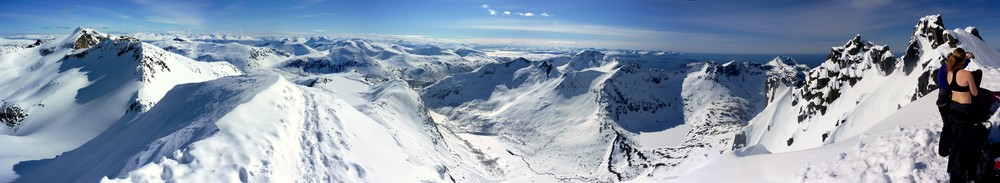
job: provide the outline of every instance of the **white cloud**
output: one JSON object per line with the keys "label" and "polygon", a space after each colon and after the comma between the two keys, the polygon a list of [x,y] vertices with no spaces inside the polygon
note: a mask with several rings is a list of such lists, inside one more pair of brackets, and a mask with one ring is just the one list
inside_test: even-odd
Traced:
{"label": "white cloud", "polygon": [[316,32],[324,32],[327,30],[317,29],[312,31]]}
{"label": "white cloud", "polygon": [[490,5],[486,4],[482,4],[480,7],[487,10],[487,12],[491,15],[498,15],[496,14],[508,15],[515,14],[519,16],[526,17],[534,17],[537,15],[543,17],[547,17],[551,16],[551,15],[545,12],[544,12],[540,14],[536,14],[532,12],[519,12],[513,13],[509,11],[504,11],[500,12],[497,10],[492,9]]}

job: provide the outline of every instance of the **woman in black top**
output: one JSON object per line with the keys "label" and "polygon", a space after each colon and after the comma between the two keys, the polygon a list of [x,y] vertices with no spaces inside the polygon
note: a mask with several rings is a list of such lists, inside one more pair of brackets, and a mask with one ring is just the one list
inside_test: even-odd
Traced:
{"label": "woman in black top", "polygon": [[951,94],[951,99],[949,113],[949,119],[953,126],[952,133],[951,152],[948,163],[948,172],[950,176],[951,182],[968,182],[974,180],[978,177],[976,167],[982,151],[982,146],[985,141],[985,137],[980,134],[987,129],[980,122],[973,119],[973,111],[975,110],[972,106],[973,97],[979,95],[979,90],[973,75],[970,71],[963,70],[969,58],[974,58],[974,55],[967,53],[961,48],[956,48],[948,58],[948,74],[947,79]]}

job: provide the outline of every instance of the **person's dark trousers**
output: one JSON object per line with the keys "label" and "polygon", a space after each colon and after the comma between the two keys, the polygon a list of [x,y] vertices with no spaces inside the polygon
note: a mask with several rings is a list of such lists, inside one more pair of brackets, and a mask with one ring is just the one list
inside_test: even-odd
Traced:
{"label": "person's dark trousers", "polygon": [[952,141],[948,164],[948,173],[950,174],[951,182],[967,182],[977,179],[979,170],[978,166],[981,156],[983,145],[985,142],[985,128],[982,124],[973,121],[970,114],[972,105],[964,104],[950,103],[949,120],[953,123],[952,130]]}
{"label": "person's dark trousers", "polygon": [[938,98],[936,102],[943,124],[940,137],[939,138],[939,143],[938,154],[943,157],[946,157],[950,154],[950,150],[952,142],[952,124],[948,117],[949,117],[948,112],[951,101],[951,91],[939,91]]}

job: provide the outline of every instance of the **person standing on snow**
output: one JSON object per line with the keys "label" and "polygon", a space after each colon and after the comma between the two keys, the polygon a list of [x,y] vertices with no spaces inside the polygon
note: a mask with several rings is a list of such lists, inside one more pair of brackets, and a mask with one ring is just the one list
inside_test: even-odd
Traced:
{"label": "person standing on snow", "polygon": [[[948,63],[946,62],[938,69],[935,81],[939,92],[938,98],[936,102],[943,124],[940,137],[939,135],[939,143],[938,154],[943,157],[947,157],[950,153],[950,148],[952,141],[952,124],[948,118],[948,112],[952,95],[949,85],[948,74],[950,73],[948,69]],[[970,63],[969,59],[975,58],[971,52],[967,52],[966,60],[962,66],[963,69]]]}
{"label": "person standing on snow", "polygon": [[982,150],[982,146],[985,141],[984,133],[986,129],[977,119],[976,115],[977,111],[973,104],[973,98],[979,95],[979,90],[972,72],[964,70],[969,58],[974,58],[974,55],[966,53],[964,49],[960,48],[956,48],[948,57],[947,70],[948,68],[947,79],[951,95],[951,99],[949,103],[948,118],[952,126],[951,134],[950,152],[947,170],[950,176],[951,182],[968,182],[976,179],[977,170],[977,166]]}

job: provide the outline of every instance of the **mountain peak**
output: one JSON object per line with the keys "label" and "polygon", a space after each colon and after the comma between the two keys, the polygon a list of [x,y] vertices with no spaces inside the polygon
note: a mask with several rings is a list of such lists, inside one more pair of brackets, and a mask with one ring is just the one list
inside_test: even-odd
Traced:
{"label": "mountain peak", "polygon": [[931,47],[936,49],[940,45],[947,41],[947,37],[951,37],[950,35],[946,35],[945,28],[943,22],[943,20],[939,14],[935,15],[929,15],[921,18],[915,26],[913,31],[912,36],[917,37],[923,37],[928,39],[931,43]]}
{"label": "mountain peak", "polygon": [[78,27],[71,36],[75,39],[71,46],[74,49],[83,49],[88,48],[96,44],[101,40],[107,37],[105,34],[99,32],[89,28]]}
{"label": "mountain peak", "polygon": [[777,66],[781,67],[786,66],[794,66],[798,64],[796,60],[793,58],[785,56],[778,56],[773,59],[774,60],[769,61],[766,65]]}

